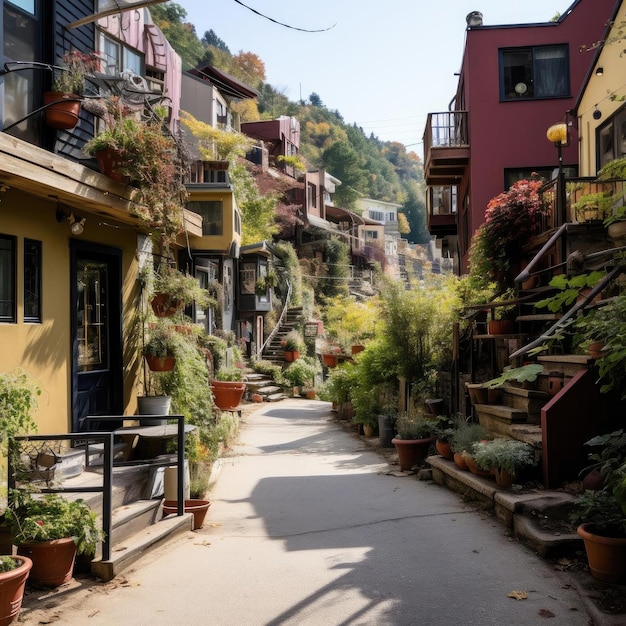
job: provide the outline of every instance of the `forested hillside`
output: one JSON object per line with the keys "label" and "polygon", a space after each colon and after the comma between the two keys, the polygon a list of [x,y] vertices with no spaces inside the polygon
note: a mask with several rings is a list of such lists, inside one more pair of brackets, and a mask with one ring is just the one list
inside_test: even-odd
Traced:
{"label": "forested hillside", "polygon": [[402,143],[382,141],[373,135],[366,136],[361,127],[345,123],[339,111],[328,110],[317,93],[311,93],[306,101],[294,102],[265,82],[265,64],[254,52],[231,53],[227,45],[212,29],[198,36],[194,25],[186,22],[186,10],[177,3],[167,3],[150,7],[154,20],[180,55],[185,70],[203,63],[212,65],[229,73],[259,91],[258,100],[236,103],[235,107],[244,122],[262,119],[274,119],[282,115],[294,116],[299,120],[301,127],[301,154],[310,168],[323,168],[343,182],[334,195],[335,204],[354,210],[357,197],[365,197],[402,204],[401,212],[406,216],[410,231],[403,234],[410,242],[423,243],[431,239],[426,229],[422,163],[416,153],[407,151]]}

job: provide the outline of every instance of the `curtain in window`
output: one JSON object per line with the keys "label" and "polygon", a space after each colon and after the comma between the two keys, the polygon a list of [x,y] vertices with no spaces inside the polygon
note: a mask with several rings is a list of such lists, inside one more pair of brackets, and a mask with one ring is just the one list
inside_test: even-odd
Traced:
{"label": "curtain in window", "polygon": [[535,94],[536,97],[543,97],[567,95],[566,87],[567,65],[565,52],[565,48],[545,48],[535,50],[535,70],[534,74]]}

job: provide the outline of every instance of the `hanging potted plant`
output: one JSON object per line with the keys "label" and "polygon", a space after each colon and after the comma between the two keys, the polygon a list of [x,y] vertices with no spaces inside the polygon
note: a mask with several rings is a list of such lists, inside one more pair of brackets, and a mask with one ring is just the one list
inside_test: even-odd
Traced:
{"label": "hanging potted plant", "polygon": [[167,323],[158,323],[148,330],[148,340],[143,344],[142,353],[150,370],[158,372],[163,371],[170,371],[175,367],[177,353],[183,340],[171,325]]}
{"label": "hanging potted plant", "polygon": [[49,494],[35,495],[24,489],[15,489],[10,492],[6,516],[13,533],[13,541],[17,548],[18,554],[30,558],[33,564],[30,576],[31,581],[42,586],[56,587],[69,581],[72,577],[76,554],[95,554],[97,543],[104,538],[95,514],[83,500],[68,500],[58,494]]}
{"label": "hanging potted plant", "polygon": [[[201,287],[197,278],[171,267],[164,263],[154,273],[152,281],[153,296],[150,302],[153,311],[157,317],[171,317],[186,306],[190,305],[195,302],[199,308],[204,309],[217,304],[209,292]],[[144,281],[148,283],[149,279],[144,275]]]}
{"label": "hanging potted plant", "polygon": [[45,110],[46,123],[53,128],[68,130],[74,128],[78,122],[81,108],[81,97],[84,90],[85,76],[98,71],[100,59],[95,53],[83,53],[76,50],[72,50],[64,54],[62,59],[63,67],[55,71],[55,77],[53,82],[52,91],[44,92],[43,97],[44,105],[49,105]]}

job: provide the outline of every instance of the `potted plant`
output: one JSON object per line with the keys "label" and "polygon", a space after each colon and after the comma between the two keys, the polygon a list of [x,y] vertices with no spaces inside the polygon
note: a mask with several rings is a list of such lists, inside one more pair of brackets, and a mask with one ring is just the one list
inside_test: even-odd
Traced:
{"label": "potted plant", "polygon": [[153,325],[148,331],[148,337],[143,346],[142,353],[150,370],[159,372],[166,371],[170,371],[176,366],[176,357],[183,341],[181,337],[175,330],[171,324],[163,323],[158,323]]}
{"label": "potted plant", "polygon": [[71,580],[76,554],[94,555],[98,543],[104,538],[95,514],[83,500],[69,500],[58,494],[34,494],[24,489],[13,489],[9,495],[9,503],[6,513],[7,520],[11,525],[14,543],[17,547],[18,554],[30,558],[33,563],[30,578],[33,583],[48,587],[56,587]]}
{"label": "potted plant", "polygon": [[479,424],[471,422],[463,422],[457,428],[452,436],[450,441],[455,463],[460,468],[466,470],[475,465],[471,456],[474,443],[492,438],[489,431]]}
{"label": "potted plant", "polygon": [[405,471],[409,471],[420,461],[424,459],[430,446],[435,440],[433,435],[436,430],[436,422],[432,419],[427,419],[420,416],[410,417],[405,413],[398,416],[396,424],[397,432],[396,437],[392,439],[392,443],[396,449],[398,456],[398,461],[401,469]]}
{"label": "potted plant", "polygon": [[44,92],[43,97],[46,123],[53,128],[68,130],[74,128],[78,122],[81,108],[81,97],[84,90],[85,76],[98,71],[100,61],[98,56],[94,53],[82,53],[75,49],[66,52],[62,58],[62,68],[56,69],[51,91]]}
{"label": "potted plant", "polygon": [[[215,304],[214,300],[206,289],[202,288],[197,278],[171,267],[163,263],[154,274],[151,286],[154,294],[150,301],[153,312],[159,317],[170,317],[185,307],[195,302],[199,308],[205,309]],[[143,279],[146,284],[150,284],[150,278],[144,275]]]}
{"label": "potted plant", "polygon": [[571,518],[572,522],[578,524],[577,532],[584,542],[591,574],[597,579],[614,583],[622,581],[626,575],[626,433],[622,429],[595,437],[585,444],[592,448],[589,458],[600,471],[603,480],[599,489],[587,490],[575,501],[575,506]]}
{"label": "potted plant", "polygon": [[495,438],[497,439],[476,442],[473,446],[472,451],[473,456],[479,468],[485,470],[494,472],[497,485],[504,487],[510,487],[515,479],[522,470],[536,465],[537,461],[533,446],[525,442],[507,438]]}
{"label": "potted plant", "polygon": [[460,424],[458,420],[444,415],[445,416],[438,416],[435,422],[435,427],[434,434],[436,438],[435,447],[438,453],[444,458],[449,460],[453,460],[454,456],[451,445],[452,438],[457,428]]}
{"label": "potted plant", "polygon": [[210,386],[214,399],[215,404],[221,411],[234,411],[239,405],[245,392],[246,387],[244,371],[242,367],[234,366],[227,367],[225,366],[217,370]]}
{"label": "potted plant", "polygon": [[15,621],[20,613],[26,581],[32,567],[32,562],[28,557],[17,555],[0,556],[0,625],[8,625]]}
{"label": "potted plant", "polygon": [[300,354],[304,349],[303,342],[298,332],[292,329],[286,336],[283,344],[285,361],[292,362],[300,358]]}
{"label": "potted plant", "polygon": [[301,389],[307,387],[312,388],[313,386],[317,369],[315,362],[311,357],[304,357],[296,360],[288,365],[283,372],[283,377],[290,383],[293,388]]}

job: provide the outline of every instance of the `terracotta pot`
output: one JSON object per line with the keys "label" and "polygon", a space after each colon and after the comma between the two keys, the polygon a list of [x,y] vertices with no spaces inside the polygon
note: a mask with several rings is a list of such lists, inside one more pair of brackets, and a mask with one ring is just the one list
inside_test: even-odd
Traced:
{"label": "terracotta pot", "polygon": [[501,487],[511,487],[513,483],[513,476],[508,472],[497,467],[494,471],[495,480],[497,485]]}
{"label": "terracotta pot", "polygon": [[176,362],[176,357],[169,355],[165,357],[159,357],[152,355],[144,355],[149,368],[152,371],[170,371],[174,369]]}
{"label": "terracotta pot", "polygon": [[95,153],[96,160],[101,173],[114,180],[126,184],[130,184],[130,177],[127,176],[120,173],[119,169],[123,165],[124,160],[119,153],[109,148],[106,148]]}
{"label": "terracotta pot", "polygon": [[23,556],[14,556],[13,558],[21,563],[18,568],[7,572],[0,573],[0,626],[7,626],[15,621],[20,613],[24,591],[26,581],[28,577],[33,564],[30,558]]}
{"label": "terracotta pot", "polygon": [[394,438],[391,442],[395,447],[398,454],[398,461],[401,469],[405,471],[409,471],[417,464],[426,457],[430,446],[434,442],[434,438],[430,437],[428,438],[411,440]]}
{"label": "terracotta pot", "polygon": [[322,361],[325,366],[330,367],[335,367],[337,364],[337,356],[334,354],[322,354]]}
{"label": "terracotta pot", "polygon": [[81,103],[74,94],[68,94],[52,91],[54,92],[44,92],[43,97],[43,101],[44,105],[52,105],[45,109],[45,120],[47,125],[56,129],[69,130],[73,128],[78,124],[81,107]]}
{"label": "terracotta pot", "polygon": [[156,293],[150,303],[154,313],[157,317],[164,318],[173,316],[177,312],[184,308],[184,302],[171,297],[169,294],[163,293]]}
{"label": "terracotta pot", "polygon": [[489,476],[493,475],[491,471],[483,470],[479,468],[475,460],[470,455],[465,455],[464,459],[471,473],[480,476]]}
{"label": "terracotta pot", "polygon": [[315,399],[317,395],[317,394],[315,390],[308,390],[307,392],[306,390],[305,397],[308,399]]}
{"label": "terracotta pot", "polygon": [[[193,530],[202,528],[205,518],[211,503],[207,500],[191,499],[186,499],[184,502],[184,513],[193,513]],[[163,505],[163,511],[164,515],[177,514],[177,500],[164,500]]]}
{"label": "terracotta pot", "polygon": [[603,350],[605,346],[605,341],[597,341],[589,344],[588,348],[588,352],[589,356],[595,359],[601,359],[604,355]]}
{"label": "terracotta pot", "polygon": [[618,220],[611,223],[607,228],[608,236],[612,239],[616,240],[620,240],[626,236],[626,221],[622,220]]}
{"label": "terracotta pot", "polygon": [[587,473],[584,477],[582,481],[582,485],[584,489],[588,490],[592,490],[596,491],[602,489],[604,485],[604,478],[599,468],[594,468]]}
{"label": "terracotta pot", "polygon": [[16,550],[19,555],[28,557],[33,564],[30,574],[30,582],[45,587],[57,587],[68,582],[72,579],[74,565],[76,554],[76,544],[72,538],[64,538],[54,540],[20,544]]}
{"label": "terracotta pot", "polygon": [[364,424],[363,429],[364,427],[364,435],[367,437],[373,437],[374,433],[374,428],[373,426],[368,424]]}
{"label": "terracotta pot", "polygon": [[292,362],[300,358],[300,352],[298,351],[285,351],[284,354],[284,360],[287,362]]}
{"label": "terracotta pot", "polygon": [[261,394],[255,393],[251,395],[251,398],[252,402],[258,403],[262,403],[263,401],[263,397]]}
{"label": "terracotta pot", "polygon": [[245,392],[246,386],[245,382],[237,381],[221,381],[213,380],[211,383],[211,389],[213,393],[215,405],[222,411],[233,411],[239,406]]}
{"label": "terracotta pot", "polygon": [[465,458],[463,454],[456,452],[455,452],[453,456],[454,461],[458,468],[462,470],[466,471],[470,470],[465,460]]}
{"label": "terracotta pot", "polygon": [[593,577],[599,580],[611,583],[618,583],[626,577],[626,537],[611,537],[595,534],[590,524],[582,524],[577,529],[577,534],[583,539],[588,560],[590,571]]}
{"label": "terracotta pot", "polygon": [[449,443],[444,441],[437,439],[435,443],[435,447],[438,453],[444,458],[449,460],[453,460],[454,456]]}
{"label": "terracotta pot", "polygon": [[356,344],[351,346],[351,355],[355,355],[361,352],[365,349],[365,346],[360,344]]}

